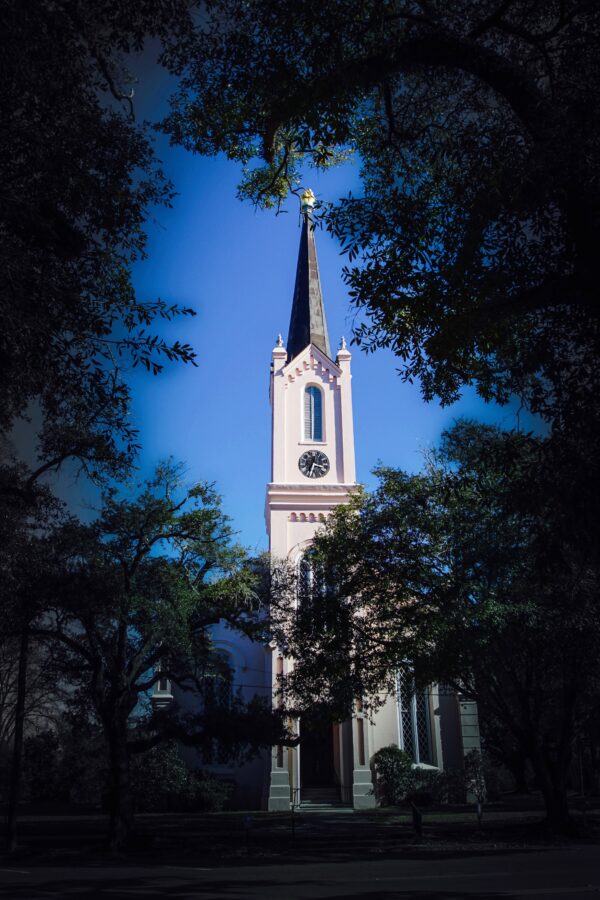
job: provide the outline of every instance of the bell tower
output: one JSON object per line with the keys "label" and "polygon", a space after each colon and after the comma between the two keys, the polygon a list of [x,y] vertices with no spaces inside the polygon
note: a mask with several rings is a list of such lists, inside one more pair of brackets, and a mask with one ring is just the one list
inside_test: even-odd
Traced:
{"label": "bell tower", "polygon": [[288,559],[295,549],[309,542],[319,522],[336,505],[347,502],[350,492],[356,489],[351,387],[351,356],[343,339],[334,361],[330,347],[318,267],[311,211],[315,200],[312,191],[304,191],[302,206],[302,227],[293,302],[286,350],[280,335],[272,353],[270,396],[272,411],[272,453],[271,482],[267,485],[266,522],[271,554]]}
{"label": "bell tower", "polygon": [[[272,414],[271,480],[267,487],[265,513],[270,553],[275,557],[297,565],[320,525],[335,507],[348,502],[351,493],[357,489],[355,465],[351,381],[351,355],[343,338],[334,360],[330,346],[318,266],[312,214],[315,198],[311,189],[302,193],[302,225],[287,349],[280,335],[272,352],[270,395]],[[372,806],[368,748],[364,745],[368,733],[358,712],[352,721],[333,728],[333,734],[323,735],[326,756],[331,743],[331,787],[352,784],[354,806]],[[312,777],[307,766],[308,742],[301,738],[300,748],[290,751],[273,748],[268,809],[289,809],[291,787],[306,791],[309,787],[305,782]],[[273,647],[269,662],[274,696],[277,692],[277,676],[287,671],[291,663]]]}

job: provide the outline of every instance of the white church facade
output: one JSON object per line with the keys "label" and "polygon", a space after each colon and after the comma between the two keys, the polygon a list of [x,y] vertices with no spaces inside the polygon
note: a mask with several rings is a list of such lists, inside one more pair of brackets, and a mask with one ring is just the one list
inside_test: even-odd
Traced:
{"label": "white church facade", "polygon": [[[351,355],[343,340],[334,358],[330,347],[311,216],[312,192],[303,194],[301,237],[287,347],[280,339],[272,352],[270,395],[272,414],[272,475],[267,487],[265,512],[270,554],[297,567],[321,523],[337,505],[344,504],[357,489],[353,423]],[[290,802],[336,802],[362,809],[375,806],[370,761],[379,748],[394,744],[406,750],[418,764],[443,768],[445,764],[460,767],[462,755],[474,746],[480,746],[475,705],[433,688],[415,693],[406,672],[398,673],[398,689],[370,720],[358,703],[350,720],[316,731],[299,721],[300,742],[297,748],[274,748],[271,754],[267,808],[274,811],[289,808]],[[277,698],[279,678],[292,664],[274,646],[267,663],[272,693]]]}
{"label": "white church facade", "polygon": [[[351,355],[343,340],[334,358],[329,340],[311,216],[313,192],[303,192],[301,236],[287,345],[280,337],[272,352],[270,382],[271,423],[271,479],[266,488],[265,518],[271,556],[298,565],[321,524],[336,506],[346,503],[358,486],[356,479],[352,393]],[[375,751],[392,743],[407,751],[418,765],[460,768],[464,754],[480,744],[476,705],[435,687],[415,693],[407,672],[398,673],[398,691],[389,697],[371,719],[357,705],[350,720],[313,730],[308,722],[299,722],[300,741],[297,747],[279,747],[244,766],[210,765],[212,773],[235,784],[234,802],[241,807],[289,810],[291,804],[332,803],[363,809],[375,806],[370,762]],[[226,654],[233,673],[233,682],[247,700],[256,692],[280,703],[279,682],[293,664],[274,645],[266,648],[235,636],[223,626],[213,634],[214,643]],[[161,701],[157,690],[153,701]]]}

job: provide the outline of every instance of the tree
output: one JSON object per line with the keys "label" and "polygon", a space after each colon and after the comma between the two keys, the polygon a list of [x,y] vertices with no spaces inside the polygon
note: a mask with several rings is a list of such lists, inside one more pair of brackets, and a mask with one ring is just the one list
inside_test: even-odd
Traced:
{"label": "tree", "polygon": [[112,4],[8,2],[2,8],[2,76],[0,90],[4,120],[1,143],[2,186],[2,265],[6,273],[0,297],[3,391],[0,406],[0,425],[5,432],[34,400],[41,409],[44,429],[41,444],[46,459],[58,459],[65,449],[54,445],[56,422],[71,425],[69,450],[87,442],[77,455],[88,458],[90,430],[102,439],[101,458],[118,456],[118,436],[133,443],[135,435],[126,419],[127,388],[115,374],[115,365],[124,353],[153,371],[159,371],[161,353],[172,359],[193,360],[192,348],[178,341],[171,345],[145,331],[154,319],[192,312],[161,300],[147,301],[136,298],[131,281],[130,264],[145,254],[145,219],[153,207],[170,204],[174,190],[161,171],[146,129],[129,116],[133,93],[119,83],[130,78],[124,69],[124,54],[140,49],[146,39],[185,30],[187,3],[130,3],[126,17]]}
{"label": "tree", "polygon": [[[153,207],[169,205],[174,194],[156,159],[147,127],[134,122],[133,92],[125,64],[126,55],[141,49],[149,37],[160,42],[189,28],[189,5],[185,2],[129,3],[126,15],[113,3],[8,1],[0,12],[0,100],[3,116],[0,132],[0,173],[2,186],[0,259],[4,275],[0,292],[0,370],[3,388],[0,403],[1,476],[0,481],[0,528],[10,536],[1,548],[4,559],[2,611],[5,628],[18,635],[19,653],[13,769],[9,807],[9,845],[14,848],[24,714],[27,706],[28,624],[36,604],[29,595],[29,573],[37,570],[37,533],[44,525],[48,498],[43,478],[70,460],[96,480],[125,475],[138,448],[138,434],[129,417],[130,391],[121,371],[124,360],[159,373],[164,359],[194,362],[194,350],[184,341],[168,342],[150,330],[151,323],[194,313],[169,301],[137,298],[131,281],[131,264],[145,255],[145,221]],[[8,439],[17,419],[33,422],[33,446],[24,449],[24,459],[10,452]]]}
{"label": "tree", "polygon": [[48,562],[46,543],[40,535],[59,524],[62,507],[47,486],[34,479],[23,488],[28,470],[24,464],[15,463],[11,465],[0,465],[0,566],[2,573],[0,592],[2,623],[0,630],[0,643],[10,654],[5,678],[2,717],[8,726],[11,755],[8,785],[7,840],[9,852],[14,852],[17,845],[17,810],[20,796],[25,726],[29,717],[47,712],[47,704],[50,693],[57,699],[61,689],[51,650],[32,643],[29,628],[31,620],[43,610],[43,590]]}
{"label": "tree", "polygon": [[[130,757],[172,739],[200,748],[207,758],[216,738],[227,743],[229,755],[248,753],[286,738],[282,719],[257,697],[247,703],[235,695],[225,703],[217,703],[209,688],[216,673],[223,672],[223,662],[211,645],[210,627],[223,620],[240,632],[256,639],[265,635],[266,622],[256,589],[256,575],[241,549],[231,543],[232,531],[211,485],[199,484],[186,491],[181,487],[181,469],[169,463],[162,466],[133,500],[108,491],[98,520],[88,527],[72,520],[50,537],[55,559],[53,570],[47,574],[47,597],[43,614],[31,625],[30,633],[63,649],[63,670],[75,692],[75,700],[92,708],[105,736],[108,754],[109,780],[110,843],[113,849],[124,845],[132,828]],[[181,692],[197,692],[196,710],[175,702],[166,710],[153,710],[148,698],[159,678],[166,678]],[[208,689],[212,702],[201,702]]]}
{"label": "tree", "polygon": [[368,350],[387,345],[398,355],[404,379],[420,379],[425,398],[453,402],[464,384],[475,384],[482,397],[505,401],[512,393],[559,426],[596,423],[598,407],[596,252],[600,234],[599,155],[600,9],[589,0],[443,0],[340,0],[334,3],[222,0],[211,4],[201,24],[166,56],[181,82],[164,127],[180,144],[202,154],[225,153],[245,166],[240,194],[263,206],[280,206],[287,193],[298,189],[304,163],[324,169],[355,151],[362,163],[363,196],[321,206],[322,221],[340,239],[352,265],[344,271],[352,303],[360,315],[354,338]]}
{"label": "tree", "polygon": [[477,701],[483,721],[487,715],[509,732],[532,767],[544,797],[548,820],[557,829],[568,826],[566,787],[575,738],[590,724],[600,690],[596,660],[600,645],[600,612],[597,600],[600,568],[595,537],[568,507],[560,493],[570,489],[569,472],[555,469],[557,443],[465,422],[447,432],[423,475],[410,476],[394,469],[379,469],[380,485],[372,495],[364,493],[337,511],[314,542],[312,602],[279,612],[278,638],[296,663],[287,688],[300,707],[322,702],[340,719],[348,715],[355,697],[374,708],[380,690],[393,691],[396,668],[410,661],[418,685],[440,682]]}
{"label": "tree", "polygon": [[[39,652],[32,652],[29,664],[29,682],[24,713],[25,719],[36,729],[44,727],[53,720],[57,705],[61,700],[63,692],[57,678],[53,659],[39,647]],[[19,653],[18,643],[13,636],[2,639],[0,643],[0,746],[10,746],[14,738],[15,726],[15,706]]]}

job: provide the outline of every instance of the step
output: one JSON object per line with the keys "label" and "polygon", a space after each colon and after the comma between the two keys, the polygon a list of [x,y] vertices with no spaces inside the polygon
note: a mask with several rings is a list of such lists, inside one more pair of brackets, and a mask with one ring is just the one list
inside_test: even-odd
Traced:
{"label": "step", "polygon": [[296,807],[296,812],[301,813],[341,813],[354,812],[351,806],[344,806],[340,803],[335,804],[329,803],[302,803]]}
{"label": "step", "polygon": [[302,801],[307,800],[313,800],[319,802],[332,802],[339,801],[340,797],[340,791],[336,788],[305,788],[300,790],[300,797]]}

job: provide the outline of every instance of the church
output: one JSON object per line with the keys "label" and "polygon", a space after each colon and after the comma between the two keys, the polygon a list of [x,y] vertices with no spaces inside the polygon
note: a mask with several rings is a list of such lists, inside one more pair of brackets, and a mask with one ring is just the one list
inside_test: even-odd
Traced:
{"label": "church", "polygon": [[[271,431],[271,479],[266,488],[265,516],[270,555],[298,567],[318,528],[336,506],[346,503],[358,486],[356,478],[352,394],[351,354],[342,340],[335,356],[332,352],[319,273],[312,214],[315,198],[309,189],[302,194],[302,226],[287,345],[280,336],[272,351],[270,377]],[[234,785],[234,802],[238,807],[288,811],[291,805],[342,805],[360,810],[376,806],[370,763],[374,752],[392,743],[408,752],[417,766],[461,768],[464,754],[480,745],[476,705],[436,686],[416,692],[406,669],[397,674],[397,691],[388,697],[371,720],[357,704],[350,720],[313,731],[308,723],[299,722],[300,744],[293,748],[279,747],[241,767],[213,764],[209,770]],[[220,626],[213,635],[214,643],[232,668],[233,682],[248,700],[254,693],[272,698],[273,703],[280,703],[278,683],[293,662],[282,655],[276,646],[261,647]],[[154,701],[160,703],[160,684],[155,691]]]}
{"label": "church", "polygon": [[[265,512],[270,554],[298,566],[319,525],[337,505],[346,503],[357,487],[354,444],[351,355],[343,340],[334,356],[328,333],[311,213],[315,197],[309,189],[302,194],[302,228],[287,346],[280,338],[272,352],[270,395],[272,414],[271,481],[267,486]],[[296,749],[274,748],[270,760],[267,805],[268,810],[289,809],[290,802],[341,803],[359,810],[375,806],[370,761],[375,751],[392,743],[407,751],[418,765],[460,767],[463,754],[480,743],[475,705],[433,687],[416,693],[405,670],[398,674],[398,688],[370,721],[358,704],[347,722],[332,724],[325,733],[313,733],[299,725],[301,742]],[[277,695],[278,676],[285,674],[291,662],[271,647],[267,665],[273,696]]]}

